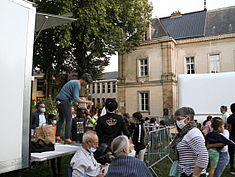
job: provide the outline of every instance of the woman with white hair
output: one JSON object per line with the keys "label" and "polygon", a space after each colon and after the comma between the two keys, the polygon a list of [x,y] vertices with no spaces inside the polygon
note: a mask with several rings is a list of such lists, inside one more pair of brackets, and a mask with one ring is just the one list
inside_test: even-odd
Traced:
{"label": "woman with white hair", "polygon": [[117,137],[112,141],[111,145],[111,149],[115,157],[115,160],[112,161],[107,172],[106,177],[121,177],[125,176],[138,177],[152,177],[152,175],[143,161],[141,161],[138,159],[134,157],[128,156],[128,155],[130,152],[130,143],[127,137],[128,136],[122,135]]}

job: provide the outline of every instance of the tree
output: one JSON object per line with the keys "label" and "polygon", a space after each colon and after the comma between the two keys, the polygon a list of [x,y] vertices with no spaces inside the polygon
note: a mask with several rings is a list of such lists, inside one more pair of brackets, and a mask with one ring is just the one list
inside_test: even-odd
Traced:
{"label": "tree", "polygon": [[76,69],[79,75],[85,72],[88,72],[92,74],[94,78],[99,77],[105,66],[107,66],[109,62],[110,56],[116,52],[123,53],[129,52],[139,45],[143,38],[148,23],[150,22],[152,7],[148,2],[148,0],[72,0],[72,12],[77,21],[72,24],[71,35],[72,52],[75,57],[76,63]]}
{"label": "tree", "polygon": [[140,45],[149,22],[150,22],[152,7],[148,2],[148,0],[52,0],[36,0],[38,11],[60,15],[68,12],[72,12],[77,21],[69,25],[54,28],[43,31],[35,43],[34,60],[34,67],[40,68],[40,70],[46,74],[46,79],[50,80],[49,78],[57,73],[75,71],[78,73],[78,77],[87,72],[93,76],[93,79],[99,79],[105,66],[109,65],[110,56],[116,52],[123,53],[129,52],[135,49],[136,46]]}
{"label": "tree", "polygon": [[[69,45],[62,45],[70,40],[69,24],[66,26],[50,28],[42,31],[37,39],[34,44],[33,66],[38,69],[45,74],[45,94],[47,98],[49,94],[49,90],[53,90],[55,83],[52,84],[52,82],[59,82],[53,80],[54,77],[59,78],[62,73],[70,72],[73,68],[73,60],[71,54]],[[68,12],[70,8],[68,6],[71,1],[57,0],[52,1],[48,0],[41,1],[39,0],[35,2],[38,3],[37,10],[46,13],[50,13],[59,15]],[[62,80],[62,84],[64,83]]]}

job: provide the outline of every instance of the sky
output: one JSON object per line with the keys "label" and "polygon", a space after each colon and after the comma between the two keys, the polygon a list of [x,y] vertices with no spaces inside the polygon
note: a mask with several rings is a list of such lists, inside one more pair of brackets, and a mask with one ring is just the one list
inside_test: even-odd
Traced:
{"label": "sky", "polygon": [[[204,0],[149,0],[149,2],[152,2],[153,8],[153,14],[152,16],[153,18],[158,17],[158,18],[170,16],[172,12],[177,11],[179,10],[182,14],[185,13],[203,10],[204,8]],[[231,6],[235,6],[235,0],[207,0],[206,3],[207,9],[209,10],[226,7]],[[105,68],[105,72],[116,71],[118,70],[118,57],[116,56],[112,56],[110,62],[109,66],[108,66]]]}

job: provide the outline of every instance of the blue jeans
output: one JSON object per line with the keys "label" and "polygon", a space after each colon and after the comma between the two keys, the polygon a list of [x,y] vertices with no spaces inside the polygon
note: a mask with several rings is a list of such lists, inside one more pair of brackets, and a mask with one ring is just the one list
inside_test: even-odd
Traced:
{"label": "blue jeans", "polygon": [[216,170],[215,169],[214,177],[220,177],[222,174],[225,168],[229,162],[230,159],[229,154],[228,152],[220,152],[219,155],[219,159]]}

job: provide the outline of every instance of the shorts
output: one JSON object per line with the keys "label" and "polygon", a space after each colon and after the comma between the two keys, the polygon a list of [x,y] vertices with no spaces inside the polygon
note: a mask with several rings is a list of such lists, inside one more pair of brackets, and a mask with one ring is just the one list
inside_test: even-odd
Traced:
{"label": "shorts", "polygon": [[216,168],[219,160],[219,152],[218,152],[215,150],[210,148],[209,150],[208,148],[209,160],[210,168]]}

